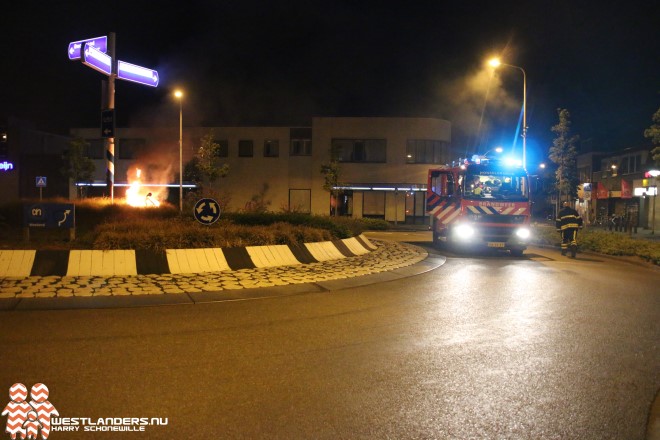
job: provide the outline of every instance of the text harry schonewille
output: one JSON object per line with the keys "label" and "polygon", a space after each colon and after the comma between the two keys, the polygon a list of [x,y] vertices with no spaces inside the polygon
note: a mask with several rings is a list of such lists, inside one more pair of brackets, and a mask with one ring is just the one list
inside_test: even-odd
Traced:
{"label": "text harry schonewille", "polygon": [[60,418],[54,417],[52,420],[51,431],[78,431],[82,428],[83,431],[92,432],[111,432],[128,431],[145,432],[147,426],[164,426],[169,424],[168,418],[150,418],[144,417],[140,418],[128,417],[98,418],[76,417],[68,417]]}

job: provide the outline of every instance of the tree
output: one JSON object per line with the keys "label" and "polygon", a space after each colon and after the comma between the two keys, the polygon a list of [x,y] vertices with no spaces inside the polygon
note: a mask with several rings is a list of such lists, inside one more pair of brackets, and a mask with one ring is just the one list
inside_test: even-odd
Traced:
{"label": "tree", "polygon": [[[91,182],[95,171],[95,166],[92,160],[84,154],[90,145],[83,138],[77,137],[71,140],[68,145],[69,148],[63,154],[64,165],[60,172],[65,178],[72,179],[74,183],[79,182]],[[84,193],[83,186],[79,186],[80,196],[82,198]]]}
{"label": "tree", "polygon": [[214,191],[213,184],[220,177],[226,177],[229,173],[229,164],[220,164],[219,154],[220,146],[215,140],[213,131],[208,133],[200,139],[200,145],[194,157],[186,166],[186,175],[205,189],[209,189],[212,193]]}
{"label": "tree", "polygon": [[572,195],[576,194],[578,181],[576,160],[577,154],[576,143],[579,138],[577,135],[571,135],[571,124],[569,111],[565,109],[557,109],[559,120],[558,124],[553,126],[550,130],[558,136],[553,140],[553,144],[550,148],[550,159],[557,167],[555,175],[557,180],[556,187],[559,193],[559,202],[563,199],[562,195],[566,193],[567,199]]}
{"label": "tree", "polygon": [[266,199],[266,195],[269,189],[269,184],[266,182],[264,182],[260,191],[252,196],[250,201],[247,202],[244,208],[245,212],[258,213],[264,213],[268,212],[268,208],[271,204],[271,201]]}
{"label": "tree", "polygon": [[655,148],[651,151],[652,157],[655,162],[656,166],[660,166],[660,107],[655,113],[652,118],[653,124],[649,128],[644,131],[644,135],[646,138],[650,138]]}
{"label": "tree", "polygon": [[[324,177],[324,182],[323,189],[331,193],[331,198],[334,198],[336,205],[338,200],[340,191],[337,188],[341,186],[339,181],[340,171],[340,163],[339,159],[341,151],[339,147],[333,145],[330,149],[330,162],[326,164],[322,164],[320,172]],[[338,206],[335,206],[334,215],[338,217]]]}

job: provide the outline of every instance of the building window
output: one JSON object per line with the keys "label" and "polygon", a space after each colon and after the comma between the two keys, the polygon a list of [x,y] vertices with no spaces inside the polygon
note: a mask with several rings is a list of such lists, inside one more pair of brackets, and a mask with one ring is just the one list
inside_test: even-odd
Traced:
{"label": "building window", "polygon": [[115,155],[120,159],[134,159],[138,157],[140,153],[145,149],[146,143],[145,139],[118,139],[116,142],[116,148],[119,153]]}
{"label": "building window", "polygon": [[214,141],[218,146],[217,150],[216,151],[216,157],[228,157],[229,155],[229,145],[228,140],[214,140]]}
{"label": "building window", "polygon": [[642,170],[641,165],[641,154],[626,156],[621,158],[619,162],[618,169],[619,174],[631,174],[643,171]]}
{"label": "building window", "polygon": [[87,144],[85,148],[85,156],[90,159],[103,159],[104,157],[105,144],[104,139],[86,139],[85,141]]}
{"label": "building window", "polygon": [[290,138],[290,148],[289,152],[290,156],[310,156],[312,153],[312,132],[311,128],[291,128],[289,136]]}
{"label": "building window", "polygon": [[292,139],[290,147],[290,156],[311,156],[312,146],[311,140]]}
{"label": "building window", "polygon": [[253,157],[253,152],[254,148],[253,141],[251,140],[239,140],[238,147],[238,156],[241,157]]}
{"label": "building window", "polygon": [[447,163],[451,160],[448,156],[448,143],[443,141],[437,140],[414,139],[410,139],[407,141],[406,152],[406,163],[413,164],[442,164]]}
{"label": "building window", "polygon": [[279,140],[265,140],[264,143],[264,148],[263,153],[264,157],[279,157]]}
{"label": "building window", "polygon": [[385,139],[332,139],[332,147],[338,156],[338,161],[343,162],[374,163],[382,163],[386,162],[386,147],[387,143]]}

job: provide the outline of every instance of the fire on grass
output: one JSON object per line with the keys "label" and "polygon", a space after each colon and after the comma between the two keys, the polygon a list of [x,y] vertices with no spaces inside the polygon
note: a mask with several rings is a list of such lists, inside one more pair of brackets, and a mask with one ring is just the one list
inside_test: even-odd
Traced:
{"label": "fire on grass", "polygon": [[167,187],[165,184],[153,183],[146,185],[142,183],[142,170],[136,167],[128,172],[128,186],[125,199],[126,204],[136,207],[159,207],[163,201],[167,199]]}

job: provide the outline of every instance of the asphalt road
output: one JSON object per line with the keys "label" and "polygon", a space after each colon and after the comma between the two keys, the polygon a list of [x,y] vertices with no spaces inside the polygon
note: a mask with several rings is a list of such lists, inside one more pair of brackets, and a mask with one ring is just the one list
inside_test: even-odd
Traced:
{"label": "asphalt road", "polygon": [[49,399],[63,418],[167,418],[167,426],[147,426],[139,432],[81,432],[52,432],[51,438],[150,438],[405,439],[420,438],[493,439],[644,439],[650,406],[660,387],[660,274],[659,270],[592,255],[580,255],[574,262],[551,250],[533,249],[522,259],[493,255],[450,255],[443,267],[414,277],[338,291],[219,303],[121,309],[0,312],[0,387],[7,389],[14,383],[45,383],[50,389]]}

